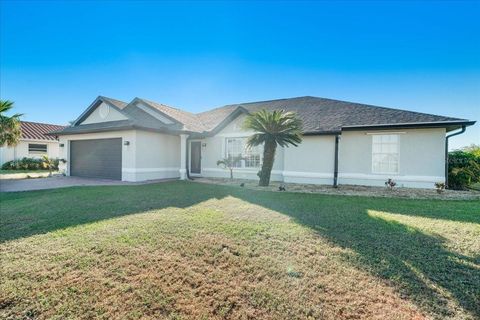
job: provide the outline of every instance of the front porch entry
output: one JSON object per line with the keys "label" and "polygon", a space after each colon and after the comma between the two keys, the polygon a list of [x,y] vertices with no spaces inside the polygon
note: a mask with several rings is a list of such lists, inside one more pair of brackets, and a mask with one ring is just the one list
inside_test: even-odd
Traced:
{"label": "front porch entry", "polygon": [[201,145],[202,145],[201,141],[191,141],[191,146],[190,151],[191,149],[190,166],[190,173],[194,175],[201,175],[201,158],[202,160],[201,151]]}

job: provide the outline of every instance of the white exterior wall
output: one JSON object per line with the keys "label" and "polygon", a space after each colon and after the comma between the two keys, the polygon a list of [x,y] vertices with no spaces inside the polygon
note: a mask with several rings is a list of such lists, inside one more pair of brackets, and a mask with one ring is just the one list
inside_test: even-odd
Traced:
{"label": "white exterior wall", "polygon": [[15,159],[15,147],[11,147],[3,146],[5,147],[0,147],[0,165],[2,165],[6,162],[11,161]]}
{"label": "white exterior wall", "polygon": [[[362,185],[371,186],[385,186],[385,182],[389,177],[397,182],[397,187],[428,188],[434,188],[434,182],[445,182],[444,168],[445,129],[415,129],[379,131],[344,131],[340,137],[339,148],[339,165],[338,184]],[[335,140],[332,134],[322,136],[304,136],[301,144],[297,147],[279,148],[276,155],[272,176],[272,181],[282,181],[290,183],[300,183],[333,185]],[[252,133],[239,130],[239,124],[244,120],[240,118],[213,137],[199,140],[206,145],[202,147],[202,177],[229,177],[229,171],[216,166],[216,161],[225,157],[225,137],[243,137]],[[372,134],[387,134],[398,133],[400,137],[400,147],[399,174],[377,174],[372,172]],[[259,179],[256,175],[257,169],[236,169],[234,171],[234,178],[251,179]]]}
{"label": "white exterior wall", "polygon": [[54,159],[61,158],[59,154],[59,141],[41,140],[33,140],[22,139],[16,146],[12,147],[0,147],[0,165],[3,165],[3,163],[14,160],[18,160],[25,157],[30,158],[40,158],[44,155],[40,154],[30,154],[28,151],[28,143],[37,144],[47,144],[47,156]]}
{"label": "white exterior wall", "polygon": [[[118,111],[113,108],[102,102],[85,120],[80,123],[83,124],[87,124],[105,122],[112,121],[127,120],[128,118],[126,117]],[[100,110],[103,110],[104,114],[103,118]],[[109,110],[107,111],[105,116],[105,110]]]}
{"label": "white exterior wall", "polygon": [[[60,136],[60,143],[64,143],[64,147],[60,148],[62,157],[67,160],[66,169],[66,174],[70,175],[69,165],[70,161],[69,151],[70,141],[99,139],[122,138],[122,181],[133,181],[131,182],[159,179],[174,178],[179,178],[180,150],[180,137],[160,133],[137,130],[127,130],[125,131],[117,131],[97,133],[91,133]],[[129,146],[124,145],[124,141],[129,141]]]}
{"label": "white exterior wall", "polygon": [[136,158],[135,167],[124,168],[125,172],[133,173],[135,176],[135,181],[139,181],[157,179],[176,178],[180,178],[180,137],[177,136],[145,131],[136,131]]}
{"label": "white exterior wall", "polygon": [[[434,182],[445,182],[444,167],[445,129],[434,128],[436,129],[416,129],[380,131],[347,131],[342,133],[339,145],[339,184],[346,184],[376,186],[384,186],[386,180],[390,178],[397,182],[397,187],[430,188],[434,188]],[[372,172],[372,134],[380,134],[378,133],[393,134],[398,133],[400,138],[400,157],[398,174],[377,174]]]}
{"label": "white exterior wall", "polygon": [[325,135],[321,136],[304,136],[301,144],[297,147],[292,146],[284,149],[285,157],[283,176],[285,182],[296,183],[319,184],[333,184],[335,137],[332,135]]}

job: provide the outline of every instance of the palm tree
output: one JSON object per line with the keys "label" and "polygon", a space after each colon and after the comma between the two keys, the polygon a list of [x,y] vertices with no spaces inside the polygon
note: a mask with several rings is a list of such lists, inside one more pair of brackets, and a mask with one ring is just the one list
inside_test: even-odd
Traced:
{"label": "palm tree", "polygon": [[233,170],[238,162],[244,159],[242,156],[236,156],[232,157],[228,157],[217,161],[217,166],[221,166],[225,169],[228,169],[230,172],[230,179],[233,180]]}
{"label": "palm tree", "polygon": [[259,186],[268,186],[270,181],[271,171],[273,166],[275,154],[277,146],[286,147],[290,145],[297,146],[302,140],[302,121],[298,118],[294,112],[288,112],[281,110],[268,111],[264,109],[249,115],[248,115],[243,125],[244,129],[252,129],[255,133],[247,140],[247,147],[252,147],[264,144],[263,158],[263,162],[261,170],[258,174],[260,178]]}
{"label": "palm tree", "polygon": [[18,142],[21,135],[20,122],[20,117],[24,114],[15,114],[11,116],[6,116],[6,112],[13,108],[13,102],[6,100],[0,100],[0,146],[6,145],[9,146],[15,146]]}
{"label": "palm tree", "polygon": [[49,170],[49,174],[50,178],[52,176],[52,172],[55,168],[55,160],[51,158],[50,159],[47,155],[43,155],[42,158],[42,167]]}

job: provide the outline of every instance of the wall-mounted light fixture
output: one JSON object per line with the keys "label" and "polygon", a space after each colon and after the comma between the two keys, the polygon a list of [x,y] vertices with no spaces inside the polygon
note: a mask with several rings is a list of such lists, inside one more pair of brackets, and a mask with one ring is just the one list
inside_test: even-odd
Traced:
{"label": "wall-mounted light fixture", "polygon": [[64,144],[62,143],[59,144],[60,147],[64,147]]}
{"label": "wall-mounted light fixture", "polygon": [[130,145],[130,142],[128,141],[124,141],[123,145],[124,144],[126,146]]}

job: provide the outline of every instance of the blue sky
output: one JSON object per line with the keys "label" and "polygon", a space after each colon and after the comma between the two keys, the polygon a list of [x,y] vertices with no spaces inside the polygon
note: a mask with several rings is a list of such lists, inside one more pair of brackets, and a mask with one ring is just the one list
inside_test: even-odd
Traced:
{"label": "blue sky", "polygon": [[[75,119],[99,94],[127,101],[138,96],[196,112],[231,103],[310,95],[480,120],[480,2],[232,2],[120,2],[2,1],[0,16],[0,91],[2,99],[15,100],[17,111],[25,113],[25,120],[63,124]],[[467,134],[451,139],[454,148],[480,141],[480,125],[467,129]]]}

